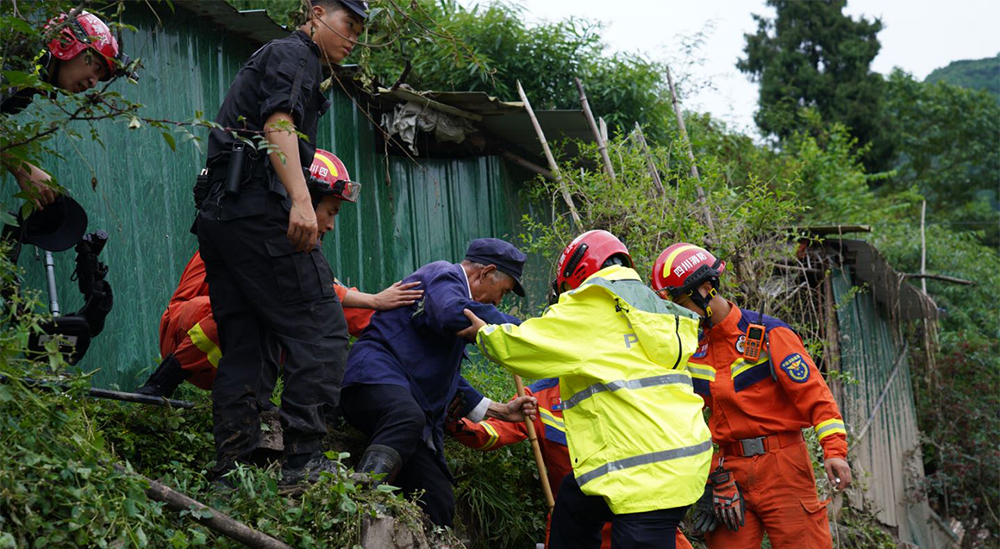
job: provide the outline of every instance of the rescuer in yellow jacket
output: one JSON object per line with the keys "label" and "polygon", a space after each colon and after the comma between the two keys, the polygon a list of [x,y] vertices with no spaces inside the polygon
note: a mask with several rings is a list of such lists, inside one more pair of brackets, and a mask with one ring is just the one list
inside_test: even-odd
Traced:
{"label": "rescuer in yellow jacket", "polygon": [[686,360],[696,350],[699,320],[692,312],[659,299],[641,280],[623,243],[606,231],[590,231],[578,237],[561,253],[555,287],[560,299],[541,316],[519,325],[487,325],[467,311],[478,346],[486,357],[520,375],[535,378],[560,377],[561,403],[573,473],[562,482],[553,515],[550,548],[600,548],[603,523],[612,522],[612,548],[674,548],[675,530],[686,509],[703,495],[712,453],[711,435],[701,413],[702,399],[694,391]]}

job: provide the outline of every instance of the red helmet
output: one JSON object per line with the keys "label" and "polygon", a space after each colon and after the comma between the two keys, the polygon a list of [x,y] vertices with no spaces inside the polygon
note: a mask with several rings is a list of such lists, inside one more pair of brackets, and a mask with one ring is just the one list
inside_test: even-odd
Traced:
{"label": "red helmet", "polygon": [[610,232],[602,230],[592,230],[579,235],[565,248],[560,256],[557,266],[557,274],[554,287],[557,293],[577,288],[581,285],[583,281],[606,266],[606,262],[613,258],[620,258],[619,264],[630,268],[634,265],[632,259],[625,245]]}
{"label": "red helmet", "polygon": [[672,298],[689,293],[706,281],[714,281],[712,286],[717,286],[718,277],[725,271],[725,262],[718,259],[705,249],[689,243],[677,243],[664,250],[659,256],[654,264],[652,275],[652,287],[663,297],[663,293],[669,293]]}
{"label": "red helmet", "polygon": [[316,196],[332,195],[338,198],[355,203],[360,193],[361,184],[351,180],[346,167],[338,157],[327,151],[317,148],[310,170],[310,191]]}
{"label": "red helmet", "polygon": [[[112,34],[108,26],[98,17],[86,11],[82,11],[75,19],[61,28],[59,33],[48,44],[48,48],[55,57],[64,61],[72,59],[88,48],[92,49],[102,57],[108,66],[108,70],[101,80],[107,81],[119,74],[119,64],[127,64],[121,56],[117,40]],[[50,20],[49,25],[55,25],[63,22],[69,15],[64,13],[56,20]]]}

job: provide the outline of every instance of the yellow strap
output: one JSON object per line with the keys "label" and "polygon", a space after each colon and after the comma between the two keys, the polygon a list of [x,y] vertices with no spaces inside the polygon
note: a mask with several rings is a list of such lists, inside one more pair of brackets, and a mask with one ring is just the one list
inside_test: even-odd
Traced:
{"label": "yellow strap", "polygon": [[497,442],[499,438],[498,434],[494,427],[488,422],[484,421],[479,423],[486,431],[490,438],[486,443],[477,449],[481,451],[491,449]]}
{"label": "yellow strap", "polygon": [[715,369],[711,367],[701,365],[688,362],[686,367],[692,378],[700,379],[710,381],[715,381]]}
{"label": "yellow strap", "polygon": [[819,440],[821,440],[829,436],[837,433],[847,435],[847,433],[843,421],[837,418],[833,418],[822,422],[815,426],[814,428]]}
{"label": "yellow strap", "polygon": [[752,363],[748,362],[742,357],[733,362],[731,366],[731,375],[733,379],[748,370],[769,360],[767,353],[762,352],[757,361]]}
{"label": "yellow strap", "polygon": [[194,345],[208,356],[209,361],[213,366],[217,367],[222,355],[221,350],[206,334],[198,322],[186,333]]}
{"label": "yellow strap", "polygon": [[560,431],[565,432],[565,426],[564,422],[560,420],[553,415],[547,410],[541,407],[538,408],[540,414],[541,420],[543,424],[550,426]]}

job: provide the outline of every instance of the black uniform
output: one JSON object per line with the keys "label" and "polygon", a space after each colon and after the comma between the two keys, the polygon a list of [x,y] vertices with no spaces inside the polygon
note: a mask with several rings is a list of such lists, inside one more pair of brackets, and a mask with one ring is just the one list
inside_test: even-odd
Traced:
{"label": "black uniform", "polygon": [[[225,473],[236,460],[248,461],[250,452],[258,446],[260,434],[256,396],[263,382],[261,340],[266,334],[274,337],[286,352],[281,412],[287,467],[300,467],[311,457],[319,455],[321,438],[326,433],[323,403],[336,403],[345,362],[348,338],[345,317],[333,288],[333,274],[318,245],[308,252],[296,252],[287,237],[290,202],[280,181],[266,162],[265,154],[248,156],[239,195],[227,196],[222,189],[228,170],[234,138],[225,130],[212,130],[209,141],[210,194],[201,206],[195,227],[205,265],[214,318],[218,325],[222,357],[213,388],[214,435],[217,449],[216,474]],[[298,141],[302,168],[309,167],[314,157],[317,120],[329,107],[319,88],[322,77],[318,46],[300,30],[288,37],[270,42],[254,53],[237,75],[215,120],[225,128],[245,128],[248,138],[258,134],[268,117],[279,110],[290,114],[297,129],[309,137]]]}

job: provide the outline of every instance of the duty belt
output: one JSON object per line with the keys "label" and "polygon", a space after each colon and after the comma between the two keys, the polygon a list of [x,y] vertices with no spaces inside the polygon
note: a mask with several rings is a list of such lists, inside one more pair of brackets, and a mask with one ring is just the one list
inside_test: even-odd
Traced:
{"label": "duty belt", "polygon": [[788,431],[770,435],[752,438],[742,439],[732,443],[720,445],[720,450],[724,455],[740,457],[749,457],[775,451],[781,448],[787,447],[804,441],[801,431],[797,431]]}

